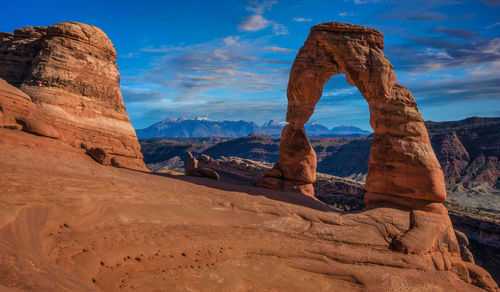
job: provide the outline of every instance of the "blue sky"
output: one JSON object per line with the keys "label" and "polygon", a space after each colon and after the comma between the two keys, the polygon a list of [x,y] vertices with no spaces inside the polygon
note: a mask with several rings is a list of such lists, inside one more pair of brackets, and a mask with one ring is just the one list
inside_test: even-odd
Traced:
{"label": "blue sky", "polygon": [[[11,31],[22,26],[37,25],[47,26],[62,21],[79,21],[100,27],[112,40],[117,51],[123,97],[134,127],[141,128],[168,117],[208,117],[214,120],[251,120],[261,124],[271,119],[284,120],[286,108],[286,86],[290,67],[296,54],[308,35],[310,27],[321,22],[338,21],[363,25],[380,30],[385,36],[385,53],[394,66],[399,82],[413,93],[425,119],[437,121],[462,119],[471,116],[500,116],[500,0],[467,1],[462,0],[407,1],[387,0],[350,0],[328,1],[324,0],[202,1],[24,1],[22,5],[13,1],[3,4],[0,13],[0,31]],[[353,125],[370,130],[368,106],[355,87],[348,85],[343,75],[336,75],[325,86],[323,95],[312,118],[329,127],[340,125]]]}

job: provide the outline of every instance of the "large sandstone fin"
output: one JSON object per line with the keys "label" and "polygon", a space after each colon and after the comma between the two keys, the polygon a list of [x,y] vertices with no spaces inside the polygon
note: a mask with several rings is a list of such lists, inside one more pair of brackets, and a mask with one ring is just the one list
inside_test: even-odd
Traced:
{"label": "large sandstone fin", "polygon": [[18,29],[13,34],[5,33],[0,34],[0,77],[29,95],[40,111],[59,132],[61,140],[75,147],[101,148],[110,155],[111,165],[141,170],[147,170],[143,161],[139,143],[126,111],[119,86],[120,77],[116,61],[116,53],[112,43],[104,32],[95,26],[74,22],[61,22],[48,27],[26,27]]}

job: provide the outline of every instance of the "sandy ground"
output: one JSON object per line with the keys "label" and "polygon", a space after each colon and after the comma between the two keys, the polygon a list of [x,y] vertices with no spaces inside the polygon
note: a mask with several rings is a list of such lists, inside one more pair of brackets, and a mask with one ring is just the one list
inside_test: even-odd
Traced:
{"label": "sandy ground", "polygon": [[428,259],[414,255],[406,255],[387,249],[393,236],[409,229],[409,212],[383,208],[352,214],[339,214],[315,199],[296,194],[277,192],[264,189],[226,184],[201,178],[175,178],[99,165],[81,151],[51,139],[0,128],[0,291],[305,291],[476,291],[481,289],[461,281],[454,272],[429,269]]}

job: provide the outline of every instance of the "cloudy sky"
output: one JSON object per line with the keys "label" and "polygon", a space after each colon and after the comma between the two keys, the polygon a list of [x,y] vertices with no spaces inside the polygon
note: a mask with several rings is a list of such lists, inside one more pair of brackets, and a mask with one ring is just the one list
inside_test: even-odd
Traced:
{"label": "cloudy sky", "polygon": [[[286,88],[289,70],[296,54],[308,35],[310,27],[321,22],[338,21],[363,25],[380,30],[385,36],[385,53],[394,66],[399,82],[411,90],[425,119],[437,121],[462,119],[471,116],[500,116],[500,0],[483,0],[479,1],[455,0],[400,1],[396,0],[334,0],[192,1],[78,1],[48,1],[3,2],[0,14],[0,31],[10,31],[26,25],[49,25],[62,21],[72,20],[95,25],[104,30],[113,42],[117,50],[123,96],[134,127],[141,128],[168,117],[207,117],[214,120],[250,120],[261,124],[271,119],[284,121],[286,106]],[[312,118],[329,127],[340,125],[353,125],[370,130],[368,106],[356,88],[346,83],[344,75],[336,75],[326,84],[320,101]]]}

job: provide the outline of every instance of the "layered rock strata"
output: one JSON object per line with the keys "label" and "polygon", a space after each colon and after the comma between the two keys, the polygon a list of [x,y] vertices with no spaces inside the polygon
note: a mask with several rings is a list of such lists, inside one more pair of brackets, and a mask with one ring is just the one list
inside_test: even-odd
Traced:
{"label": "layered rock strata", "polygon": [[[316,104],[321,97],[324,84],[334,75],[343,73],[350,84],[357,87],[368,103],[370,110],[370,123],[374,131],[367,177],[365,200],[369,206],[382,202],[415,207],[430,207],[432,202],[441,203],[447,198],[442,171],[431,146],[424,122],[411,93],[397,82],[393,67],[382,51],[384,46],[382,33],[361,26],[335,22],[320,24],[313,27],[304,45],[298,53],[291,69],[287,92],[288,101],[287,120],[290,124],[283,129],[280,148],[278,169],[282,172],[280,177],[265,176],[259,185],[275,185],[279,187],[290,183],[303,185],[313,183],[316,175],[316,156],[305,134],[304,125],[313,113]],[[296,190],[311,195],[309,191],[304,192],[303,187]]]}
{"label": "layered rock strata", "polygon": [[32,134],[54,138],[59,138],[59,132],[52,126],[50,122],[37,107],[30,97],[23,92],[7,83],[6,81],[0,78],[0,127],[24,131]]}
{"label": "layered rock strata", "polygon": [[83,145],[87,148],[101,148],[117,161],[116,165],[135,169],[146,170],[136,135],[126,112],[119,85],[119,75],[114,46],[104,32],[94,26],[73,22],[65,22],[46,27],[25,27],[18,29],[13,33],[0,33],[0,77],[29,95],[38,108],[57,130],[61,140],[76,147]]}

